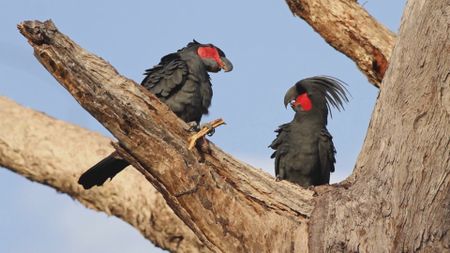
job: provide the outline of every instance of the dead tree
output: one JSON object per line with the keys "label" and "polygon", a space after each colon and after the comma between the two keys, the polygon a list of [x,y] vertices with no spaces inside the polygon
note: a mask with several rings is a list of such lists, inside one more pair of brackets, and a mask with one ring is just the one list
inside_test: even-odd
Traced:
{"label": "dead tree", "polygon": [[[450,84],[449,23],[450,9],[448,1],[410,0],[406,8],[398,40],[390,58],[390,66],[385,75],[364,145],[352,175],[340,184],[307,190],[286,182],[277,182],[270,176],[236,160],[212,145],[212,155],[208,155],[200,162],[200,153],[188,151],[188,133],[184,124],[150,93],[120,75],[105,61],[87,52],[57,30],[52,22],[24,22],[18,26],[35,50],[35,56],[70,93],[120,141],[115,147],[146,179],[130,172],[128,177],[139,180],[139,194],[160,201],[161,195],[182,223],[163,204],[162,211],[172,224],[180,236],[171,238],[175,243],[166,242],[170,237],[154,240],[158,233],[149,233],[155,218],[160,226],[170,225],[160,221],[148,201],[119,203],[122,199],[129,200],[126,194],[127,182],[119,180],[115,186],[90,193],[82,193],[75,181],[78,171],[59,172],[53,168],[51,175],[30,170],[26,166],[40,166],[33,162],[33,151],[14,147],[14,140],[0,135],[0,164],[17,171],[25,171],[24,175],[57,188],[96,208],[122,217],[159,245],[173,251],[259,252],[399,252],[405,251],[444,252],[450,250],[450,152]],[[89,134],[77,128],[20,108],[5,100],[10,111],[3,109],[0,113],[12,114],[24,110],[61,131],[73,134]],[[375,74],[368,78],[375,83],[383,76],[391,52],[378,48],[385,59],[380,61],[378,53],[368,56]],[[52,163],[39,152],[35,157],[44,166]],[[302,5],[297,9],[310,14],[312,7]],[[150,183],[162,194],[158,195],[146,186]],[[114,191],[119,194],[115,200],[106,200]],[[63,181],[58,173],[73,175]],[[115,210],[113,201],[118,201],[119,210]],[[150,154],[145,150],[160,150]],[[127,217],[130,212],[134,218]]]}

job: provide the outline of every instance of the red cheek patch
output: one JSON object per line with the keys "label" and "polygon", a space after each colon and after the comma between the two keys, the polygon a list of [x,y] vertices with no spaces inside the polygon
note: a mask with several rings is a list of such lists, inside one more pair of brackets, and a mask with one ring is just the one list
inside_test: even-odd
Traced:
{"label": "red cheek patch", "polygon": [[307,94],[308,93],[304,93],[300,95],[295,99],[294,106],[298,106],[297,105],[301,106],[304,111],[308,111],[312,109],[312,103],[310,99]]}
{"label": "red cheek patch", "polygon": [[212,47],[199,47],[197,51],[198,55],[202,58],[209,58],[213,59],[221,66],[223,65],[218,52],[216,48]]}

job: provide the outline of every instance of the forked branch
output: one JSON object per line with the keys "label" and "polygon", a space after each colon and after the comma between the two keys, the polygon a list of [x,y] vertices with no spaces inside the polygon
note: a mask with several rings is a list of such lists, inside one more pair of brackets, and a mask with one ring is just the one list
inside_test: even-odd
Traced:
{"label": "forked branch", "polygon": [[198,140],[208,134],[211,130],[211,128],[215,129],[216,128],[226,123],[225,122],[223,119],[217,119],[215,120],[214,120],[207,124],[211,127],[204,127],[198,132],[193,135],[189,138],[189,144],[188,149],[191,150],[196,144]]}
{"label": "forked branch", "polygon": [[[152,94],[132,81],[118,74],[116,70],[104,60],[84,50],[64,35],[60,33],[52,22],[27,21],[19,25],[20,31],[29,41],[38,59],[47,69],[72,95],[80,104],[98,120],[119,140],[120,151],[129,162],[143,174],[163,196],[169,206],[209,249],[216,251],[236,251],[257,252],[263,247],[269,251],[287,251],[291,249],[304,249],[307,244],[307,222],[313,208],[313,192],[296,186],[287,182],[276,182],[270,175],[238,161],[211,144],[211,154],[204,155],[204,161],[199,153],[188,150],[189,133],[186,124],[179,119],[162,103]],[[291,245],[285,244],[286,240],[293,241]],[[260,238],[266,238],[263,246]],[[275,234],[271,231],[283,231]]]}

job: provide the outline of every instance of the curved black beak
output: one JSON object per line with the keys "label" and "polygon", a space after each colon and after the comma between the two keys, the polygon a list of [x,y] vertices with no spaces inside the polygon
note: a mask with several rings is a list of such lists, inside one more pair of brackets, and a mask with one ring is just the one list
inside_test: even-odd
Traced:
{"label": "curved black beak", "polygon": [[297,95],[298,97],[298,92],[295,85],[294,84],[286,93],[284,99],[284,104],[286,108],[287,106],[287,105],[291,103],[292,100],[296,99]]}
{"label": "curved black beak", "polygon": [[231,62],[225,57],[221,57],[222,64],[221,67],[224,71],[224,72],[228,72],[232,70],[233,68],[233,66]]}

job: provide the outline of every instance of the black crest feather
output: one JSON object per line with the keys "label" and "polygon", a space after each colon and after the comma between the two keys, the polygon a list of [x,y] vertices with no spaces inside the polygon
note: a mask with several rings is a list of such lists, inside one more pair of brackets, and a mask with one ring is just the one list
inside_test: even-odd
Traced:
{"label": "black crest feather", "polygon": [[330,109],[330,105],[339,110],[344,109],[343,103],[348,101],[348,96],[347,98],[348,91],[345,86],[347,86],[346,83],[336,78],[328,76],[315,76],[308,78],[304,79],[296,83],[296,87],[298,92],[305,91],[309,94],[320,94],[325,96],[327,109],[331,113]]}
{"label": "black crest feather", "polygon": [[193,41],[188,43],[186,47],[196,46],[197,45],[201,45],[201,43],[200,43],[194,39],[193,40]]}

